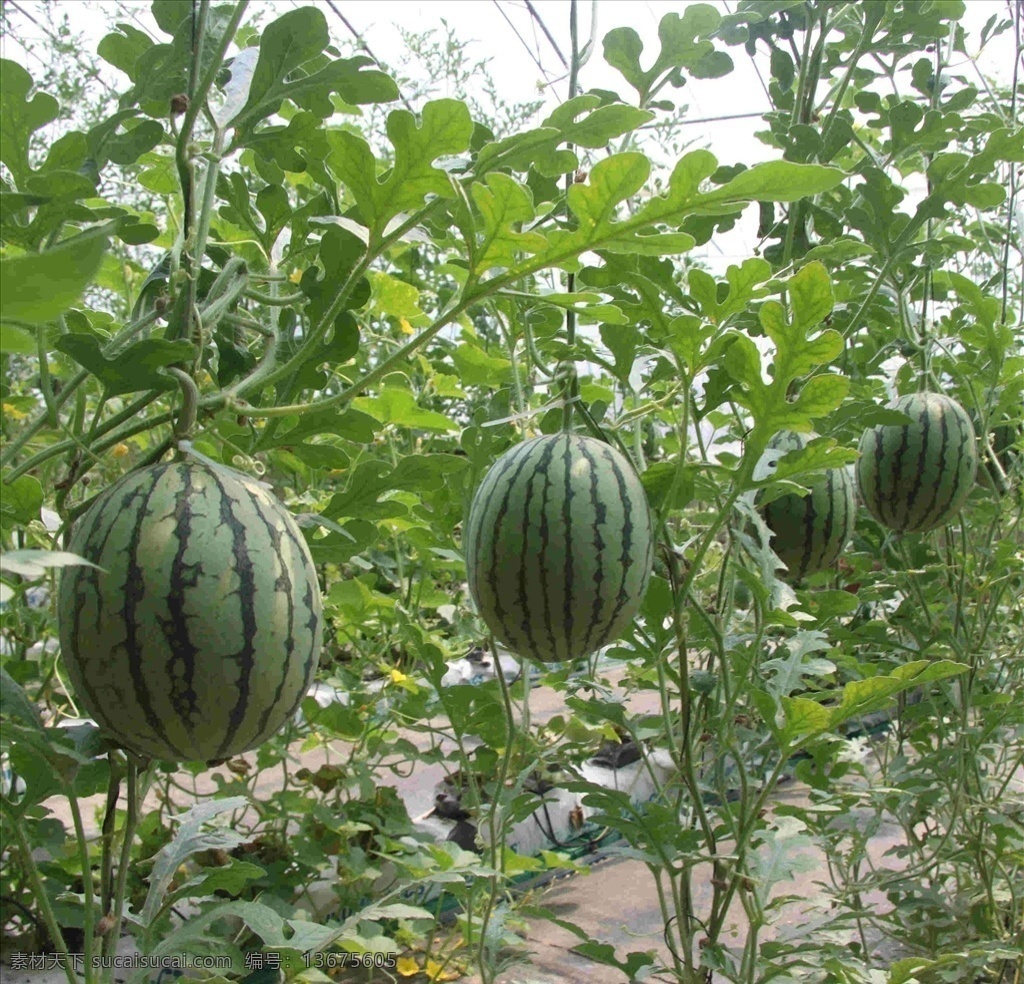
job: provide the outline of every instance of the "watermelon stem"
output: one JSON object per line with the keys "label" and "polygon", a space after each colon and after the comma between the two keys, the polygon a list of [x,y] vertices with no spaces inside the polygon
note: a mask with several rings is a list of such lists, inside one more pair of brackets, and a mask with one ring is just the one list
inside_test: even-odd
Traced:
{"label": "watermelon stem", "polygon": [[101,886],[100,891],[101,911],[104,915],[111,911],[113,896],[113,855],[112,851],[116,822],[116,809],[120,793],[121,781],[125,774],[122,761],[112,750],[108,755],[109,777],[101,840],[102,849],[101,856]]}
{"label": "watermelon stem", "polygon": [[64,775],[60,775],[60,782],[70,810],[74,827],[82,875],[83,895],[83,959],[86,982],[91,981],[95,941],[95,901],[93,889],[92,872],[88,839],[85,832],[79,801],[72,785]]}
{"label": "watermelon stem", "polygon": [[165,371],[179,382],[182,392],[182,408],[174,428],[174,435],[177,440],[188,440],[196,424],[199,395],[198,388],[194,380],[188,373],[174,366],[169,366]]}
{"label": "watermelon stem", "polygon": [[[131,850],[138,821],[140,801],[140,788],[138,762],[130,753],[127,757],[127,775],[126,786],[127,812],[117,872],[117,877],[112,909],[113,923],[103,941],[102,948],[102,956],[116,956],[120,935],[126,891],[127,877],[131,859]],[[113,967],[109,967],[104,974],[105,981],[109,982],[113,980]]]}

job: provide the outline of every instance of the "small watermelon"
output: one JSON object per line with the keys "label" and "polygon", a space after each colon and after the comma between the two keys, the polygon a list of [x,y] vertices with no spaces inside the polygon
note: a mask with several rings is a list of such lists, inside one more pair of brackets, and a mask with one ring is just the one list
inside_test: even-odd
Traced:
{"label": "small watermelon", "polygon": [[645,492],[629,461],[613,448],[593,438],[559,434],[526,440],[501,456],[486,474],[474,496],[463,539],[470,592],[481,617],[498,640],[518,655],[546,662],[578,659],[617,639],[634,615],[643,597],[652,566],[653,541],[651,516]]}
{"label": "small watermelon", "polygon": [[963,505],[975,482],[978,465],[977,441],[971,419],[960,405],[943,394],[922,392],[900,397],[892,406],[912,419],[907,424],[879,425],[867,430],[861,438],[856,473],[862,500],[869,511],[883,525],[900,532],[926,532],[950,520]]}
{"label": "small watermelon", "polygon": [[[761,510],[766,524],[773,533],[771,547],[787,567],[786,579],[796,581],[834,566],[852,535],[855,523],[856,505],[853,484],[845,468],[835,468],[806,479],[795,479],[810,490],[804,496],[794,493],[781,496],[765,504]],[[787,431],[774,436],[767,448],[785,452],[801,449],[817,434],[803,435]]]}

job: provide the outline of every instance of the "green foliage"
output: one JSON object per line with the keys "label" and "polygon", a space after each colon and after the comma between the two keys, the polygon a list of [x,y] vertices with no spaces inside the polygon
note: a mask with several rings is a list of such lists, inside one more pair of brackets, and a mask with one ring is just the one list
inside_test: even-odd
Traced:
{"label": "green foliage", "polygon": [[[223,954],[241,979],[249,956],[276,952],[289,979],[304,976],[304,952],[401,953],[430,978],[472,966],[492,984],[522,929],[505,893],[521,879],[578,869],[595,843],[644,864],[663,891],[666,952],[623,952],[540,909],[581,941],[575,952],[635,979],[997,980],[1022,953],[1021,832],[1013,777],[1021,764],[1024,552],[1019,454],[1024,366],[1019,320],[1024,299],[1013,171],[1024,159],[1010,87],[977,71],[979,49],[1015,26],[998,10],[977,39],[965,31],[963,2],[740,2],[731,13],[700,3],[662,18],[654,51],[627,25],[570,52],[573,85],[600,52],[622,80],[622,92],[571,89],[556,106],[504,102],[453,29],[412,37],[395,67],[338,44],[328,7],[155,2],[152,37],[124,10],[92,55],[50,4],[39,9],[47,46],[0,64],[0,400],[0,499],[4,853],[0,868],[3,931],[27,949],[76,940],[88,954],[114,950],[120,917],[148,954]],[[263,480],[296,516],[322,585],[329,622],[315,696],[261,748],[207,770],[162,768],[124,755],[90,726],[58,727],[80,707],[57,651],[53,601],[71,529],[95,497],[125,473],[182,453]],[[655,518],[654,576],[624,635],[585,667],[549,664],[541,680],[565,705],[547,720],[530,714],[528,679],[447,686],[448,664],[487,637],[467,593],[463,533],[473,492],[494,463],[526,438],[566,429],[609,442],[634,461]],[[863,432],[908,423],[888,400],[926,390],[950,395],[995,443],[979,450],[991,483],[971,488],[958,515],[924,532],[893,533],[861,513],[838,564],[787,585],[760,510],[854,463]],[[762,70],[770,103],[758,135],[771,159],[751,165],[684,144],[688,86],[727,76],[747,56]],[[426,835],[389,781],[441,764],[475,829],[472,851]],[[768,938],[813,850],[823,851],[820,918],[803,938]],[[573,795],[581,814],[534,858],[510,849],[540,814],[547,776]],[[650,802],[596,782],[585,763],[606,743],[633,750]],[[721,270],[695,260],[692,251],[733,231],[757,203],[755,254]],[[769,468],[764,453],[779,430],[823,435]],[[460,931],[437,949],[434,917],[457,899]],[[868,855],[876,831],[895,831],[900,865]],[[119,75],[116,91],[94,93],[99,58]],[[97,831],[79,800],[107,793]],[[784,776],[798,779],[803,798],[772,798]],[[13,38],[20,9],[6,4],[0,17]]]}

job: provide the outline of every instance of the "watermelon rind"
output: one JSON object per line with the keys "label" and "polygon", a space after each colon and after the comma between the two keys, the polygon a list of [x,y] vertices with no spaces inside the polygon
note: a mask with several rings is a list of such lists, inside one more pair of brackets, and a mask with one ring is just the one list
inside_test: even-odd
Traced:
{"label": "watermelon rind", "polygon": [[[809,490],[806,494],[790,493],[771,500],[760,509],[772,536],[771,547],[787,568],[786,579],[795,582],[835,566],[853,533],[856,517],[856,498],[853,483],[845,468],[834,468],[809,477],[797,480]],[[818,434],[804,435],[784,430],[769,442],[768,449],[786,452],[801,449]]]}
{"label": "watermelon rind", "polygon": [[474,496],[466,526],[464,543],[469,589],[479,614],[498,641],[520,656],[544,662],[566,661],[584,657],[618,638],[636,613],[650,576],[653,553],[652,521],[645,491],[630,462],[614,448],[594,438],[562,433],[529,439],[503,454],[485,475]]}
{"label": "watermelon rind", "polygon": [[856,472],[861,498],[870,514],[888,528],[898,532],[927,532],[950,521],[963,506],[975,482],[978,466],[978,451],[974,428],[967,413],[957,402],[940,393],[920,392],[899,397],[892,406],[911,418],[907,424],[880,425],[870,428],[861,436]]}
{"label": "watermelon rind", "polygon": [[238,472],[191,462],[169,462],[132,472],[103,493],[76,524],[67,549],[98,566],[69,567],[62,577],[58,598],[58,620],[63,658],[80,704],[116,743],[139,756],[169,761],[224,760],[260,745],[291,719],[313,680],[321,651],[323,624],[321,593],[310,551],[293,517],[266,488]]}

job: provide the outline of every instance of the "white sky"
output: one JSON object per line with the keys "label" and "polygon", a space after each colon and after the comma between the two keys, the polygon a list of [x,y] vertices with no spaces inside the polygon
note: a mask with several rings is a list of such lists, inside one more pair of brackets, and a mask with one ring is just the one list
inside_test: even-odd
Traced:
{"label": "white sky", "polygon": [[[334,6],[364,38],[378,58],[395,65],[400,59],[403,43],[396,24],[416,32],[442,27],[443,19],[455,28],[458,37],[470,42],[468,55],[471,60],[487,59],[500,94],[512,102],[536,98],[539,89],[548,80],[551,106],[566,94],[565,72],[557,55],[522,0],[334,0]],[[580,88],[609,88],[628,99],[635,95],[621,77],[603,61],[600,39],[612,28],[631,25],[640,35],[645,46],[642,64],[648,66],[659,50],[656,26],[666,13],[682,11],[687,4],[665,0],[580,0],[578,13],[581,44],[590,36],[592,15],[597,14],[597,50],[580,75]],[[662,95],[688,107],[685,118],[696,121],[738,113],[763,112],[769,104],[753,62],[740,46],[727,49],[734,60],[734,72],[720,80],[692,80],[681,90],[665,89]],[[758,162],[778,157],[778,152],[757,140],[754,133],[767,127],[760,119],[697,121],[684,132],[697,146],[707,146],[723,164]],[[61,13],[69,12],[72,25],[94,46],[107,31],[108,14],[117,13],[112,0],[51,0]],[[723,271],[726,266],[750,255],[757,210],[747,209],[742,227],[699,252],[713,270]],[[1012,34],[1009,30],[988,44],[978,64],[982,73],[1009,82],[1015,50]],[[1006,0],[967,0],[963,24],[968,33],[968,51],[976,52],[981,28],[994,13],[1005,20],[1009,9]],[[569,50],[569,0],[533,0],[533,7],[567,57]],[[36,73],[39,67],[20,53],[19,37],[38,38],[41,32],[15,9],[11,17],[18,36],[3,38],[3,53]],[[308,3],[297,0],[253,0],[251,11],[266,11],[267,20]],[[138,27],[149,27],[156,37],[148,0],[129,0],[131,22]],[[319,0],[334,37],[340,42],[352,39],[341,19],[325,0]],[[978,84],[976,69],[966,60],[951,70]],[[37,13],[42,0],[17,0],[17,7],[28,14]],[[758,58],[763,79],[770,77],[762,43]],[[124,84],[116,70],[110,69],[113,84]],[[735,4],[712,0],[724,12]]]}

